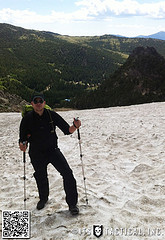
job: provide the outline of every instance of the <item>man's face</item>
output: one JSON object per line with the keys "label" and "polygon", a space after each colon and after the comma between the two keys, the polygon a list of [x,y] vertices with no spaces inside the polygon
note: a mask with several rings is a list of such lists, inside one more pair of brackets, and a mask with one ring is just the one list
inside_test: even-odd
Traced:
{"label": "man's face", "polygon": [[45,105],[45,101],[41,98],[35,98],[31,103],[33,107],[35,112],[39,113],[43,111]]}

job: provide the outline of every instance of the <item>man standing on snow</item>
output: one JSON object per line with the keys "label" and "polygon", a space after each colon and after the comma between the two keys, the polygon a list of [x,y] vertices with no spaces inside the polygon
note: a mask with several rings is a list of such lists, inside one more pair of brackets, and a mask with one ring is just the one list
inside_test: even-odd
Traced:
{"label": "man standing on snow", "polygon": [[56,112],[45,109],[44,107],[46,103],[43,94],[39,94],[34,96],[31,103],[33,107],[33,111],[28,112],[22,119],[20,126],[20,135],[19,144],[20,150],[25,152],[27,147],[27,142],[31,143],[30,144],[29,149],[29,155],[31,159],[31,162],[35,171],[34,176],[37,184],[39,195],[40,200],[37,205],[38,210],[43,209],[48,200],[49,192],[49,185],[47,173],[47,166],[50,162],[62,176],[63,178],[64,189],[66,194],[66,201],[69,207],[69,209],[72,215],[75,215],[79,213],[79,210],[77,206],[78,196],[76,182],[71,169],[68,164],[64,156],[58,147],[57,137],[55,129],[56,129],[56,125],[65,135],[73,134],[72,133],[81,126],[81,121],[74,119],[72,127],[58,114]]}

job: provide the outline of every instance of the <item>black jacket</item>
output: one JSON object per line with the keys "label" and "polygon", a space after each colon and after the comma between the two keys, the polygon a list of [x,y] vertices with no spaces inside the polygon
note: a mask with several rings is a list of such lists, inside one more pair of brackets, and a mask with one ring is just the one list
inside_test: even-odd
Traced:
{"label": "black jacket", "polygon": [[27,113],[22,119],[20,126],[20,137],[19,141],[21,142],[28,141],[30,144],[30,151],[47,150],[58,147],[57,138],[58,140],[55,129],[56,129],[56,126],[60,128],[62,132],[66,135],[70,135],[69,129],[69,125],[60,115],[55,112],[45,109],[44,108],[44,112],[42,116],[39,116],[36,112],[32,111]]}

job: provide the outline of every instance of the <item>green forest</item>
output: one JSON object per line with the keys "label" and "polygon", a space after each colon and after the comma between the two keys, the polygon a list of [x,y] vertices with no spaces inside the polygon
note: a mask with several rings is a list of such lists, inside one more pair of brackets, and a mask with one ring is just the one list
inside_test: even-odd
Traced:
{"label": "green forest", "polygon": [[[84,108],[83,103],[88,95],[92,95],[98,89],[106,83],[110,84],[113,75],[117,70],[121,68],[126,61],[133,50],[137,47],[154,47],[159,54],[165,57],[165,41],[153,39],[131,38],[118,37],[110,35],[87,37],[74,37],[61,35],[49,32],[29,30],[7,24],[0,24],[0,89],[12,93],[17,94],[29,102],[34,92],[43,92],[49,105],[53,107],[59,106],[63,106],[80,108]],[[81,104],[79,104],[81,98]]]}

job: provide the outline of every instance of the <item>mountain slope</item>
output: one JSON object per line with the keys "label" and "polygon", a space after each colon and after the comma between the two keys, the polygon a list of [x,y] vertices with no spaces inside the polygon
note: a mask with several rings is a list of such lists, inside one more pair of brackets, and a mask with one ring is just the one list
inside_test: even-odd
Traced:
{"label": "mountain slope", "polygon": [[81,108],[84,106],[85,108],[117,106],[144,103],[156,101],[165,101],[165,59],[152,47],[148,47],[146,48],[142,47],[138,47],[132,52],[127,60],[123,65],[123,66],[116,71],[109,80],[107,80],[102,84],[98,90],[91,93],[85,98],[78,101],[77,103],[77,107]]}
{"label": "mountain slope", "polygon": [[165,40],[165,32],[164,31],[160,31],[160,32],[146,36],[142,35],[141,35],[137,37],[146,38],[150,38],[162,40]]}
{"label": "mountain slope", "polygon": [[[11,83],[10,79],[12,79],[12,86],[10,86],[10,91],[14,90],[19,87],[17,84],[24,86],[29,89],[28,95],[30,94],[30,90],[44,91],[48,98],[50,104],[54,104],[65,98],[71,98],[82,89],[96,85],[101,82],[123,63],[127,57],[123,54],[116,52],[111,53],[107,51],[98,49],[72,41],[56,34],[52,34],[52,33],[29,30],[4,24],[0,24],[0,78],[6,78],[2,81],[8,90]],[[23,94],[22,97],[28,99],[27,95]],[[23,92],[13,92],[19,95]],[[13,89],[13,82],[16,85]],[[18,81],[14,81],[15,78]]]}
{"label": "mountain slope", "polygon": [[109,52],[110,51],[117,52],[122,54],[126,54],[128,56],[135,48],[140,46],[147,47],[154,47],[157,51],[160,54],[165,57],[165,41],[156,39],[146,38],[133,38],[119,37],[112,35],[102,35],[104,36],[84,37],[73,37],[63,36],[64,39],[68,39],[69,38],[80,44],[86,45],[96,49],[104,50]]}

